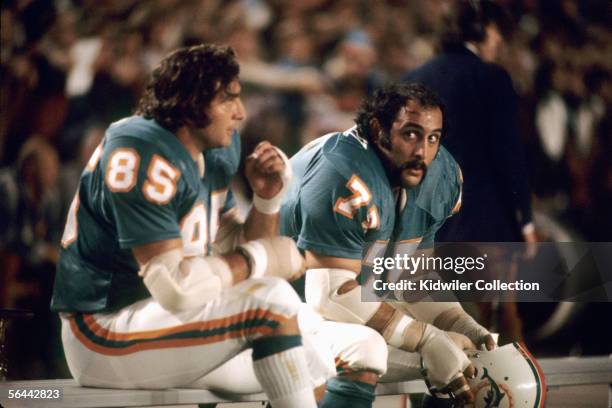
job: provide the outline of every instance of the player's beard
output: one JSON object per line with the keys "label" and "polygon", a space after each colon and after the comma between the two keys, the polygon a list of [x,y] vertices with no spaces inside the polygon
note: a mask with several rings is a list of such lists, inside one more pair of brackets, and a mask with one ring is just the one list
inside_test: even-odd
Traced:
{"label": "player's beard", "polygon": [[[408,189],[413,188],[422,182],[425,177],[427,170],[427,166],[423,160],[419,158],[399,164],[398,164],[390,157],[389,153],[384,151],[377,145],[372,145],[383,165],[386,174],[392,186],[400,186]],[[422,176],[419,182],[415,185],[406,181],[402,175],[403,171],[410,169],[419,169],[423,170]]]}
{"label": "player's beard", "polygon": [[[426,176],[427,172],[427,166],[423,159],[418,158],[413,160],[405,162],[398,167],[398,174],[401,186],[405,188],[413,188],[417,186],[422,183]],[[422,174],[420,180],[416,185],[407,182],[404,178],[402,174],[405,170],[422,170]]]}

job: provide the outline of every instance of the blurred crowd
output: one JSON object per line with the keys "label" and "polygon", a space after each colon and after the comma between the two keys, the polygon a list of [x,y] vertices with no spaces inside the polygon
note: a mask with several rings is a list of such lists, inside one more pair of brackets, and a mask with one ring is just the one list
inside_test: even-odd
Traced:
{"label": "blurred crowd", "polygon": [[[268,139],[292,155],[301,146],[321,134],[350,127],[362,97],[386,82],[396,80],[437,53],[436,34],[452,0],[230,0],[3,0],[1,4],[0,210],[0,307],[22,307],[38,311],[40,332],[20,341],[16,348],[32,355],[33,364],[28,364],[28,374],[16,372],[15,377],[43,377],[57,375],[57,344],[46,346],[39,340],[57,333],[56,321],[48,317],[48,303],[64,220],[83,166],[101,139],[108,123],[131,114],[149,73],[165,54],[179,46],[211,41],[233,45],[240,59],[244,101],[249,115],[241,132],[244,152],[249,152],[258,141]],[[520,98],[522,136],[529,161],[535,208],[564,221],[588,241],[609,241],[612,228],[612,135],[610,112],[612,104],[612,6],[608,0],[502,0],[516,24],[499,63],[509,70]]]}

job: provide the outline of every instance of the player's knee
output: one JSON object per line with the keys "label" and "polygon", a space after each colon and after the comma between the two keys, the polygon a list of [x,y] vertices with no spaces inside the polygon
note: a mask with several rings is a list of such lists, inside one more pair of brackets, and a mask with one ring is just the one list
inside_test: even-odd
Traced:
{"label": "player's knee", "polygon": [[[366,326],[358,326],[359,330],[355,330],[354,341],[344,354],[348,360],[343,363],[348,364],[347,368],[347,372],[363,371],[363,370],[375,372],[381,375],[385,373],[387,369],[388,349],[386,342],[380,333]],[[340,361],[338,371],[342,372],[342,361]]]}

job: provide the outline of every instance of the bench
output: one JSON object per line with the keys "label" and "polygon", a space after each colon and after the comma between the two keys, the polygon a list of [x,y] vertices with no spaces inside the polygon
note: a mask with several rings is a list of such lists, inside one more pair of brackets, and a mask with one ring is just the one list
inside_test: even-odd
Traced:
{"label": "bench", "polygon": [[[62,389],[64,397],[60,400],[21,400],[22,404],[12,406],[39,407],[61,407],[72,408],[156,406],[190,404],[211,404],[218,403],[263,401],[267,399],[263,393],[238,395],[226,395],[207,390],[195,389],[139,390],[104,389],[96,388],[80,387],[71,379],[59,380],[20,381],[0,383],[0,403],[9,408],[11,404],[6,404],[9,389]],[[612,384],[612,356],[600,356],[602,357],[560,358],[545,358],[539,360],[546,377],[548,388],[590,384]],[[390,395],[424,393],[426,388],[422,380],[379,384],[376,395]]]}

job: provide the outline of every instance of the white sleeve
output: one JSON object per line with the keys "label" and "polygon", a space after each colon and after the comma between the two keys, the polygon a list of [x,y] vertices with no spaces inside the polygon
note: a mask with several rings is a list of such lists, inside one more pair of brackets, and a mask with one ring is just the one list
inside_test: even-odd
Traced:
{"label": "white sleeve", "polygon": [[183,258],[182,249],[168,251],[154,257],[138,272],[143,278],[144,283],[154,299],[165,309],[171,311],[182,311],[196,308],[219,296],[223,289],[232,285],[233,281],[232,274],[228,264],[221,258],[213,256],[207,257],[197,257]]}

